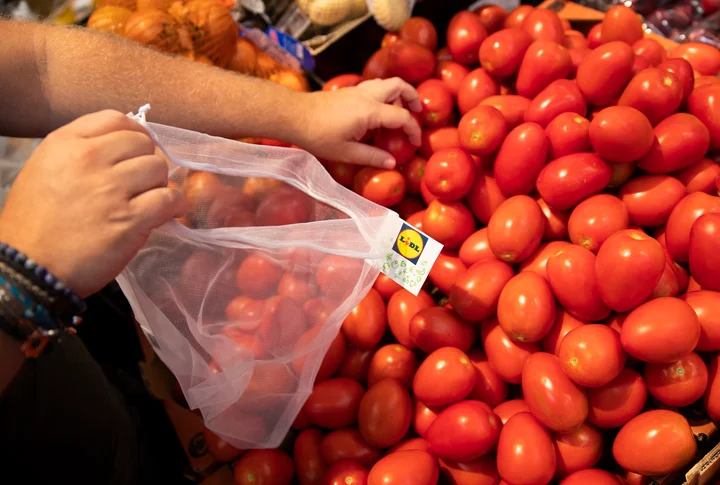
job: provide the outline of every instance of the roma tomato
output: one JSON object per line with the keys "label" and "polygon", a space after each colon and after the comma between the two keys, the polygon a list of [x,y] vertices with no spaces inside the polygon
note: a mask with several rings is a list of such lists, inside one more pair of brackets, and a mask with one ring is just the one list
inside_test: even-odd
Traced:
{"label": "roma tomato", "polygon": [[475,341],[475,332],[473,327],[467,322],[461,319],[453,310],[442,307],[432,307],[420,311],[410,320],[410,335],[417,347],[429,354],[443,347],[454,347],[464,352],[468,351]]}
{"label": "roma tomato", "polygon": [[555,299],[550,286],[545,278],[533,272],[523,272],[513,277],[505,286],[502,291],[498,302],[497,317],[501,327],[511,339],[522,342],[538,342],[550,331],[555,320]]}
{"label": "roma tomato", "polygon": [[479,56],[479,49],[482,43],[488,35],[487,31],[480,20],[477,15],[468,11],[461,11],[453,16],[448,26],[446,41],[450,53],[455,61],[467,65],[477,64]]}
{"label": "roma tomato", "polygon": [[647,397],[647,386],[641,375],[633,369],[625,368],[614,380],[602,387],[587,390],[589,408],[588,421],[598,427],[607,429],[620,427],[638,414],[644,407]]}
{"label": "roma tomato", "polygon": [[720,292],[703,290],[690,291],[688,288],[688,293],[684,294],[680,298],[691,306],[698,317],[701,327],[701,335],[695,350],[703,352],[720,350]]}
{"label": "roma tomato", "polygon": [[507,397],[508,393],[508,386],[497,374],[492,368],[486,355],[481,349],[476,348],[470,351],[468,355],[477,372],[478,376],[475,386],[469,397],[472,399],[484,402],[491,406],[496,406],[503,402]]}
{"label": "roma tomato", "polygon": [[357,74],[342,74],[332,78],[325,83],[322,88],[323,91],[332,91],[343,88],[356,86],[358,84],[363,81],[363,77]]}
{"label": "roma tomato", "polygon": [[506,18],[504,24],[504,28],[522,28],[523,23],[525,19],[530,13],[534,11],[534,7],[530,5],[520,5],[511,11]]}
{"label": "roma tomato", "polygon": [[525,117],[525,121],[530,122],[535,122],[545,127],[560,114],[570,112],[584,117],[587,112],[587,104],[575,80],[560,79],[551,83],[533,99],[526,111]]}
{"label": "roma tomato", "polygon": [[[379,129],[373,139],[374,146],[390,153],[396,161],[397,167],[407,163],[411,160],[417,149],[410,141],[406,133],[401,129]],[[357,186],[355,185],[353,190],[357,191]],[[370,178],[368,173],[366,177]],[[356,185],[358,180],[356,176]]]}
{"label": "roma tomato", "polygon": [[[556,478],[561,478],[572,474],[578,471],[587,469],[595,466],[602,456],[603,448],[603,437],[599,430],[592,425],[584,422],[580,427],[567,434],[557,435],[553,437],[555,445],[557,466],[556,469]],[[578,482],[578,484],[592,483],[593,485],[597,482]]]}
{"label": "roma tomato", "polygon": [[647,117],[640,111],[633,107],[625,106],[611,106],[597,113],[590,124],[589,133],[590,141],[595,151],[605,160],[616,163],[626,163],[638,160],[648,153],[653,143],[653,128]]}
{"label": "roma tomato", "polygon": [[650,295],[663,274],[666,262],[665,251],[657,241],[641,231],[632,229],[626,229],[615,233],[605,241],[598,252],[595,268],[595,277],[598,290],[602,299],[607,306],[616,311],[621,312],[632,310],[645,301]]}
{"label": "roma tomato", "polygon": [[587,47],[576,47],[567,49],[570,56],[572,65],[572,67],[570,78],[575,78],[579,66],[584,60],[587,56],[592,50]]}
{"label": "roma tomato", "polygon": [[524,398],[532,414],[547,428],[558,433],[568,433],[581,425],[586,419],[588,415],[588,401],[584,390],[576,385],[564,372],[559,359],[553,354],[538,352],[528,357],[522,372],[522,386]]}
{"label": "roma tomato", "polygon": [[622,325],[621,338],[624,349],[631,355],[647,363],[665,364],[674,362],[693,351],[699,340],[701,327],[697,316],[692,307],[680,299],[669,297],[655,299],[641,305],[629,314]]}
{"label": "roma tomato", "polygon": [[559,485],[584,485],[588,484],[597,485],[624,485],[624,483],[614,475],[602,469],[584,469],[576,472],[564,479]]}
{"label": "roma tomato", "polygon": [[447,295],[457,279],[468,267],[454,254],[443,250],[438,256],[429,273],[429,278],[438,289]]}
{"label": "roma tomato", "polygon": [[683,100],[687,100],[689,95],[694,88],[695,76],[693,68],[687,60],[680,58],[674,58],[670,59],[666,59],[657,66],[660,68],[675,75],[683,87]]}
{"label": "roma tomato", "polygon": [[459,130],[455,127],[442,127],[423,130],[420,151],[423,156],[429,157],[435,152],[445,148],[455,148],[460,147],[459,136]]}
{"label": "roma tomato", "polygon": [[389,45],[382,47],[373,54],[370,57],[363,67],[362,76],[364,80],[381,79],[391,78],[394,74],[392,62],[390,58],[390,50]]}
{"label": "roma tomato", "polygon": [[720,214],[708,213],[700,216],[692,225],[689,242],[689,263],[691,273],[701,287],[710,290],[720,290],[720,255],[717,250],[720,246]]}
{"label": "roma tomato", "polygon": [[474,216],[483,224],[487,224],[494,213],[497,209],[506,199],[499,188],[495,179],[491,176],[479,172],[476,176],[473,186],[467,196],[466,201]]}
{"label": "roma tomato", "polygon": [[531,413],[522,412],[515,415],[508,420],[503,427],[499,438],[497,452],[497,464],[499,473],[505,482],[515,484],[531,484],[546,485],[550,483],[556,471],[556,455],[553,441],[549,433]]}
{"label": "roma tomato", "polygon": [[644,375],[650,394],[660,402],[671,407],[681,407],[688,406],[700,399],[704,394],[708,384],[708,372],[707,367],[701,357],[693,351],[676,362],[665,364],[647,364],[644,371]]}
{"label": "roma tomato", "polygon": [[491,249],[497,258],[508,263],[519,263],[526,259],[539,247],[544,231],[544,217],[536,201],[527,195],[518,195],[505,200],[492,216],[488,224],[488,241]]}
{"label": "roma tomato", "polygon": [[468,400],[456,403],[443,410],[438,416],[429,429],[427,439],[431,446],[432,453],[439,458],[461,462],[471,461],[481,457],[493,449],[497,443],[502,425],[499,419],[487,404],[477,401]]}
{"label": "roma tomato", "polygon": [[471,154],[481,156],[492,155],[497,151],[507,134],[508,130],[507,123],[503,114],[492,106],[480,105],[470,110],[462,117],[458,126],[460,142],[460,146]]}
{"label": "roma tomato", "polygon": [[694,435],[688,421],[681,415],[675,412],[666,410],[652,410],[637,416],[622,427],[613,444],[613,455],[620,466],[630,471],[650,476],[658,476],[667,474],[678,470],[690,463],[697,451],[697,447]]}
{"label": "roma tomato", "polygon": [[520,384],[523,370],[526,362],[530,356],[539,351],[539,346],[535,343],[527,343],[512,341],[499,325],[498,320],[493,318],[483,322],[481,329],[481,334],[483,346],[487,354],[488,360],[492,368],[503,381],[513,384]]}
{"label": "roma tomato", "polygon": [[412,215],[417,213],[426,209],[426,205],[420,198],[407,196],[396,205],[392,208],[401,218],[406,219]]}
{"label": "roma tomato", "polygon": [[430,445],[426,439],[422,438],[411,438],[401,442],[389,450],[388,454],[397,452],[417,450],[422,451],[431,452]]}
{"label": "roma tomato", "polygon": [[429,407],[422,402],[414,398],[414,404],[413,427],[418,435],[423,437],[427,437],[427,432],[439,413],[444,408],[440,407]]}
{"label": "roma tomato", "polygon": [[266,298],[272,295],[275,291],[279,282],[284,274],[283,269],[272,261],[266,256],[259,252],[254,252],[249,255],[243,260],[238,269],[237,276],[237,283],[240,290],[245,296],[256,299]]}
{"label": "roma tomato", "polygon": [[423,46],[412,41],[399,39],[386,48],[389,49],[389,61],[391,65],[391,70],[393,74],[412,84],[418,84],[432,76],[435,70],[436,59],[432,51]]}
{"label": "roma tomato", "polygon": [[569,245],[562,248],[547,260],[547,278],[557,299],[573,316],[586,321],[600,321],[608,317],[611,311],[602,300],[595,277],[596,257],[591,251],[576,245]]}
{"label": "roma tomato", "polygon": [[519,413],[524,412],[530,412],[528,407],[526,403],[523,399],[515,399],[506,401],[495,407],[493,411],[502,421],[503,425],[513,416]]}
{"label": "roma tomato", "polygon": [[556,316],[553,326],[546,336],[542,339],[541,343],[542,349],[546,352],[558,355],[561,343],[567,334],[579,327],[587,325],[587,323],[574,317],[569,313],[562,309],[557,309]]}
{"label": "roma tomato", "polygon": [[621,41],[631,45],[643,38],[643,31],[640,17],[630,8],[624,5],[616,5],[607,10],[602,22],[602,34],[604,43],[616,41]]}
{"label": "roma tomato", "polygon": [[682,183],[675,178],[668,175],[659,175],[644,175],[631,180],[620,189],[618,195],[626,207],[630,223],[642,227],[653,227],[665,224],[674,208],[685,195],[686,191]]}
{"label": "roma tomato", "polygon": [[638,161],[638,167],[650,173],[667,173],[679,170],[701,161],[708,150],[710,143],[710,135],[707,127],[695,116],[684,113],[676,113],[661,121],[653,130],[655,138],[652,146],[648,153]]}
{"label": "roma tomato", "polygon": [[671,72],[658,68],[648,68],[635,75],[623,92],[618,102],[618,106],[625,106],[635,108],[647,117],[651,124],[655,125],[677,110],[683,99],[683,86],[679,79]]}
{"label": "roma tomato", "polygon": [[450,91],[442,81],[435,79],[428,79],[419,85],[417,89],[422,105],[422,110],[420,117],[424,126],[431,127],[437,127],[447,125],[453,113],[454,102],[452,93]]}
{"label": "roma tomato", "polygon": [[552,241],[542,245],[527,259],[520,265],[519,272],[533,272],[547,279],[547,273],[546,269],[547,265],[547,260],[565,246],[570,244],[564,241]]}
{"label": "roma tomato", "polygon": [[407,432],[411,423],[412,413],[412,403],[409,393],[403,385],[394,379],[384,379],[368,389],[360,403],[358,417],[358,428],[361,434],[370,445],[382,448],[387,448],[400,442]]}
{"label": "roma tomato", "polygon": [[357,165],[339,162],[328,162],[327,166],[327,170],[336,182],[346,187],[352,187],[357,173],[362,168]]}
{"label": "roma tomato", "polygon": [[463,318],[471,322],[479,322],[494,315],[497,310],[497,305],[501,291],[514,274],[512,267],[506,263],[498,260],[488,260],[475,263],[458,278],[449,295],[450,303],[455,311]]}
{"label": "roma tomato", "polygon": [[322,485],[367,485],[368,471],[359,464],[350,460],[345,460],[335,464],[326,471],[323,477]]}
{"label": "roma tomato", "polygon": [[294,476],[294,467],[293,461],[287,454],[282,451],[274,449],[269,449],[265,450],[251,450],[240,459],[235,466],[233,473],[235,483],[239,485],[290,485]]}
{"label": "roma tomato", "polygon": [[714,423],[720,422],[720,355],[716,354],[710,361],[708,368],[709,376],[707,389],[703,398],[703,403],[710,418]]}
{"label": "roma tomato", "polygon": [[451,60],[446,61],[439,61],[436,68],[435,77],[442,81],[447,89],[455,99],[458,95],[463,79],[471,72],[466,66]]}
{"label": "roma tomato", "polygon": [[689,243],[692,226],[699,217],[706,213],[720,213],[720,197],[713,196],[700,192],[696,192],[687,195],[677,204],[670,214],[666,226],[666,240],[667,248],[673,259],[679,262],[687,262],[689,259]]}
{"label": "roma tomato", "polygon": [[441,243],[448,249],[457,249],[476,229],[475,221],[471,212],[461,201],[447,201],[433,200],[429,205],[425,212],[423,219],[423,231],[431,237]]}
{"label": "roma tomato", "polygon": [[412,381],[418,366],[415,354],[408,348],[400,344],[389,344],[378,349],[374,354],[371,360],[367,379],[367,383],[370,388],[383,379],[395,379],[409,389],[412,387]]}
{"label": "roma tomato", "polygon": [[434,306],[434,302],[431,296],[422,289],[417,296],[402,288],[392,296],[387,305],[388,319],[388,324],[396,340],[407,348],[415,348],[414,342],[410,336],[409,327],[411,320],[420,310]]}
{"label": "roma tomato", "polygon": [[488,454],[478,459],[463,463],[457,463],[450,460],[439,459],[438,464],[440,469],[440,473],[451,483],[458,485],[497,485],[500,479],[497,469],[496,462],[496,456],[493,454]]}
{"label": "roma tomato", "polygon": [[504,95],[498,95],[485,98],[480,104],[494,107],[503,114],[508,125],[509,130],[521,124],[524,120],[525,114],[531,102],[528,98],[517,95],[506,94]]}
{"label": "roma tomato", "polygon": [[650,38],[641,38],[632,44],[633,50],[636,56],[644,57],[648,62],[650,66],[655,67],[662,63],[666,58],[667,54],[665,49],[657,40]]}
{"label": "roma tomato", "polygon": [[322,460],[321,451],[321,443],[323,438],[323,434],[320,430],[312,428],[305,430],[299,434],[295,440],[293,448],[293,458],[298,480],[301,485],[322,485],[323,478],[325,473],[326,467]]}
{"label": "roma tomato", "polygon": [[566,374],[576,383],[582,386],[592,388],[601,387],[609,383],[617,377],[625,366],[626,356],[622,346],[619,332],[603,324],[593,324],[591,325],[583,325],[569,332],[560,343],[557,355]]}
{"label": "roma tomato", "polygon": [[688,42],[677,46],[670,51],[668,55],[669,58],[682,58],[686,60],[690,63],[694,70],[698,72],[702,75],[716,76],[720,71],[720,51],[715,47],[708,44],[697,42]]}
{"label": "roma tomato", "polygon": [[532,42],[530,35],[523,30],[518,28],[507,28],[492,34],[484,40],[480,48],[479,55],[480,64],[484,68],[486,72],[497,78],[503,78],[513,76],[517,73],[525,53]]}
{"label": "roma tomato", "polygon": [[603,44],[588,54],[578,68],[576,80],[579,88],[587,102],[596,106],[606,106],[616,99],[626,86],[632,75],[633,69],[634,53],[630,45],[624,42],[614,41]]}
{"label": "roma tomato", "polygon": [[720,151],[720,120],[717,114],[720,110],[720,83],[712,85],[703,86],[692,91],[688,98],[688,112],[698,118],[707,128],[710,134],[710,148],[714,151]]}
{"label": "roma tomato", "polygon": [[428,19],[421,17],[412,17],[404,23],[399,32],[399,38],[411,41],[419,44],[434,52],[436,50],[438,42],[438,34],[433,24]]}
{"label": "roma tomato", "polygon": [[568,111],[557,116],[546,126],[546,133],[549,144],[549,157],[551,160],[575,153],[586,152],[590,151],[590,140],[589,136],[590,122],[585,118],[577,114]]}
{"label": "roma tomato", "polygon": [[[316,376],[316,382],[324,381],[337,373],[345,357],[347,349],[347,342],[342,332],[339,332],[330,344]],[[296,351],[301,355],[309,353],[307,351],[312,345],[323,327],[322,325],[315,325],[300,338],[295,346]],[[304,367],[306,357],[302,357],[293,361],[293,367],[296,373],[300,375]]]}
{"label": "roma tomato", "polygon": [[494,177],[499,187],[505,196],[530,194],[535,189],[535,180],[546,163],[548,148],[548,138],[542,127],[535,123],[523,123],[512,130],[507,136],[501,146],[494,163]]}
{"label": "roma tomato", "polygon": [[[697,88],[707,85],[713,85],[720,84],[720,79],[716,76],[702,76],[702,75],[695,79],[692,87]],[[678,60],[677,58],[672,60]],[[685,59],[680,59],[683,61]]]}
{"label": "roma tomato", "polygon": [[374,288],[370,290],[363,299],[348,315],[345,319],[342,326],[342,330],[349,342],[359,348],[371,348],[376,346],[380,341],[385,331],[387,324],[387,315],[384,301],[378,292]]}
{"label": "roma tomato", "polygon": [[612,195],[604,194],[598,194],[587,199],[579,204],[572,212],[568,222],[568,230],[571,241],[596,253],[605,241],[616,232],[627,228],[629,223],[628,209],[622,201]]}
{"label": "roma tomato", "polygon": [[543,235],[543,240],[548,241],[555,241],[569,238],[568,231],[569,214],[565,211],[555,210],[549,207],[545,201],[539,196],[536,201],[541,209],[545,218],[545,227]]}
{"label": "roma tomato", "polygon": [[460,248],[459,253],[459,257],[463,264],[470,266],[477,262],[488,260],[497,259],[488,245],[487,228],[482,228],[467,238]]}
{"label": "roma tomato", "polygon": [[481,7],[475,12],[478,16],[488,32],[489,33],[495,32],[501,29],[507,17],[507,11],[499,5],[486,5]]}
{"label": "roma tomato", "polygon": [[435,152],[428,161],[425,170],[424,180],[429,191],[438,198],[442,200],[457,200],[462,198],[468,193],[474,182],[476,166],[468,153],[456,147]]}
{"label": "roma tomato", "polygon": [[533,98],[555,80],[566,78],[571,73],[572,65],[570,55],[564,47],[555,41],[539,40],[532,43],[526,51],[519,69],[516,84],[517,93],[522,96]]}
{"label": "roma tomato", "polygon": [[419,194],[421,190],[421,182],[423,177],[424,177],[427,160],[419,155],[414,155],[407,164],[398,167],[398,169],[405,179],[406,183],[406,194]]}
{"label": "roma tomato", "polygon": [[603,43],[602,32],[602,22],[592,27],[588,33],[587,37],[588,41],[588,45],[590,49],[595,49]]}
{"label": "roma tomato", "polygon": [[357,381],[345,378],[335,378],[316,383],[303,408],[304,412],[315,425],[332,429],[350,426],[356,423],[359,406],[365,391]]}
{"label": "roma tomato", "polygon": [[205,427],[203,433],[207,449],[215,460],[222,463],[228,463],[235,460],[242,455],[244,451],[233,446],[225,440]]}
{"label": "roma tomato", "polygon": [[352,379],[358,382],[364,382],[367,377],[370,364],[373,354],[374,356],[375,349],[362,349],[349,345],[346,351],[345,357],[336,376]]}
{"label": "roma tomato", "polygon": [[675,173],[672,175],[685,185],[685,189],[688,193],[697,192],[703,192],[713,195],[717,193],[715,182],[720,175],[720,164],[717,162],[708,158],[705,158],[699,162]]}
{"label": "roma tomato", "polygon": [[422,451],[404,451],[387,455],[373,466],[368,477],[368,485],[436,485],[438,478],[438,470],[436,459],[429,453]]}
{"label": "roma tomato", "polygon": [[568,210],[586,198],[604,189],[610,183],[612,171],[610,165],[594,153],[576,153],[559,158],[546,165],[538,176],[536,186],[539,194],[551,208],[559,210]]}
{"label": "roma tomato", "polygon": [[405,195],[406,187],[405,179],[397,170],[391,170],[379,169],[371,167],[365,167],[358,172],[355,178],[353,186],[353,190],[365,198],[380,205],[387,207],[393,206],[400,202]]}
{"label": "roma tomato", "polygon": [[[413,392],[418,399],[429,406],[444,406],[461,400],[468,396],[473,389],[477,379],[477,374],[467,355],[458,349],[450,347],[446,347],[437,350],[432,353],[423,361],[415,375],[413,383]],[[438,387],[439,382],[444,384]]]}
{"label": "roma tomato", "polygon": [[463,80],[460,84],[457,97],[459,112],[463,115],[479,105],[481,101],[491,96],[498,95],[500,91],[499,84],[481,67],[470,72]]}
{"label": "roma tomato", "polygon": [[588,49],[588,42],[584,35],[580,32],[575,30],[566,30],[565,33],[564,45],[568,50],[573,49]]}
{"label": "roma tomato", "polygon": [[332,431],[325,436],[321,443],[321,452],[324,463],[329,467],[345,460],[351,460],[356,462],[365,468],[370,468],[380,459],[382,455],[381,451],[367,443],[360,433],[357,428],[346,428]]}
{"label": "roma tomato", "polygon": [[523,22],[522,27],[534,40],[552,41],[558,44],[562,44],[564,40],[564,27],[561,20],[554,11],[547,9],[535,9],[529,13]]}

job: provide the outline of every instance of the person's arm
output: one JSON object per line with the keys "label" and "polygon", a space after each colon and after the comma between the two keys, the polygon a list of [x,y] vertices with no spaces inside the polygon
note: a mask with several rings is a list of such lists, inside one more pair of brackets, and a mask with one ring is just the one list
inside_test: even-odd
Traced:
{"label": "person's arm", "polygon": [[299,145],[320,157],[380,165],[388,159],[388,154],[353,142],[361,138],[365,131],[379,127],[404,128],[417,145],[420,140],[419,128],[406,110],[384,103],[403,98],[413,110],[420,110],[420,102],[411,86],[399,80],[371,82],[363,88],[353,88],[331,93],[297,93],[277,84],[163,54],[118,37],[81,29],[0,21],[0,97],[3,101],[0,113],[0,134],[29,137],[42,136],[82,115],[103,109],[114,109],[124,112],[134,111],[146,102],[152,104],[151,121],[230,138],[249,136],[274,138]]}

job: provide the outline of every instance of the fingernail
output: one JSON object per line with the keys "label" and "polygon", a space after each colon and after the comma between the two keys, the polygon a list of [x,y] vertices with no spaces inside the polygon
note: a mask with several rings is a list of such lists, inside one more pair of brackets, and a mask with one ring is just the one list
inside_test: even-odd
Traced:
{"label": "fingernail", "polygon": [[393,159],[388,159],[383,162],[382,167],[386,169],[393,169],[395,166],[395,160]]}

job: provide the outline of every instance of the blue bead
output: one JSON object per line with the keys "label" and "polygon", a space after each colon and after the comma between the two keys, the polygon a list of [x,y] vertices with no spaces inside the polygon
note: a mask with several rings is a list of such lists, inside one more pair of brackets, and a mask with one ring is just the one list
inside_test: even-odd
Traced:
{"label": "blue bead", "polygon": [[27,259],[24,264],[24,265],[26,269],[31,271],[35,268],[36,264],[32,259]]}
{"label": "blue bead", "polygon": [[8,246],[5,251],[6,255],[11,258],[18,252],[13,248],[9,246]]}
{"label": "blue bead", "polygon": [[41,266],[37,266],[34,271],[34,274],[39,278],[44,279],[46,273],[46,269],[45,268]]}
{"label": "blue bead", "polygon": [[53,285],[55,281],[55,277],[50,273],[49,272],[45,274],[44,280],[46,284],[51,286]]}

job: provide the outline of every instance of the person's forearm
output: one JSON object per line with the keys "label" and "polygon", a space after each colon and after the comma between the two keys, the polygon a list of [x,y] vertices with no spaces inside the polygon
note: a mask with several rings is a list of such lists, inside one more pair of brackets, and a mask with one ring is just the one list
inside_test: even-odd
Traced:
{"label": "person's forearm", "polygon": [[301,118],[306,94],[296,93],[280,85],[165,55],[123,39],[78,28],[64,28],[0,21],[0,97],[2,104],[0,115],[0,134],[29,137],[42,136],[84,114],[110,108],[125,112],[134,111],[146,102],[152,105],[151,119],[157,122],[226,137],[252,136],[276,138],[295,143],[300,127],[307,124]]}

